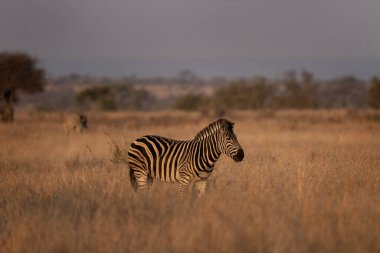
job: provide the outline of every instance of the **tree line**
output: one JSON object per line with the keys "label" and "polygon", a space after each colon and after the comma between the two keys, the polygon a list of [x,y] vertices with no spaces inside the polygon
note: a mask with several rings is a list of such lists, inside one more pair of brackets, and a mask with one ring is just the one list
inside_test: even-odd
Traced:
{"label": "tree line", "polygon": [[[172,108],[184,110],[225,110],[229,109],[248,110],[273,109],[367,108],[380,109],[380,79],[375,77],[369,82],[361,80],[353,76],[346,76],[329,80],[318,80],[311,72],[304,70],[298,73],[294,70],[286,72],[281,78],[275,79],[260,77],[231,80],[224,78],[214,78],[207,80],[200,78],[189,70],[180,71],[177,78],[168,78],[169,83],[177,82],[181,85],[209,85],[215,88],[211,95],[204,95],[196,91],[182,96],[172,98],[170,103],[161,101],[148,91],[138,87],[139,83],[149,82],[158,84],[166,83],[165,78],[139,79],[133,76],[117,81],[110,79],[95,79],[89,76],[73,75],[55,80],[57,84],[68,82],[77,83],[91,83],[95,81],[97,85],[88,85],[75,94],[75,100],[78,107],[90,110],[117,110],[121,109],[150,110],[160,108]],[[4,122],[13,122],[14,106],[18,101],[19,93],[28,93],[32,94],[44,91],[47,78],[44,69],[40,67],[37,59],[24,52],[5,52],[0,52],[0,117]]]}
{"label": "tree line", "polygon": [[[329,80],[317,80],[311,72],[304,70],[298,73],[293,70],[286,72],[280,79],[271,79],[264,77],[259,77],[229,81],[225,81],[221,84],[213,84],[214,92],[210,95],[205,95],[198,92],[192,92],[172,99],[171,103],[161,101],[145,89],[137,89],[133,82],[112,82],[108,84],[96,85],[83,90],[76,95],[77,104],[87,109],[94,108],[105,110],[133,109],[138,110],[150,110],[160,108],[170,108],[193,111],[210,109],[220,111],[232,109],[241,110],[282,109],[323,109],[346,108],[380,108],[380,78],[374,77],[369,83],[352,76],[346,76]],[[194,85],[211,85],[206,80],[199,81]],[[192,85],[191,82],[186,81],[185,85]]]}
{"label": "tree line", "polygon": [[233,109],[244,110],[277,109],[321,109],[344,108],[365,108],[369,107],[379,109],[380,107],[380,79],[375,77],[368,83],[353,76],[349,76],[328,80],[317,80],[311,72],[303,70],[299,73],[295,71],[290,71],[284,74],[282,78],[278,79],[270,79],[263,77],[235,80],[224,86],[217,88],[213,94],[209,96],[200,94],[190,93],[178,98],[174,106],[176,109],[191,110],[200,110],[204,108],[211,108],[219,110]]}

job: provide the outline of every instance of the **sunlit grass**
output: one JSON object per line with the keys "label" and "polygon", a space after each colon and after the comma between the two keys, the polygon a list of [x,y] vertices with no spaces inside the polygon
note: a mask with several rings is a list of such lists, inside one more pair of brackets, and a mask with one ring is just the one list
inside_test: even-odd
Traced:
{"label": "sunlit grass", "polygon": [[[203,198],[197,199],[190,196],[182,198],[177,194],[177,185],[154,183],[152,189],[147,194],[134,194],[129,181],[129,172],[122,159],[130,142],[143,134],[156,134],[178,139],[191,139],[200,130],[213,120],[194,113],[189,115],[179,112],[137,113],[129,112],[89,114],[89,132],[68,135],[64,132],[59,114],[19,114],[12,126],[0,124],[0,252],[376,252],[380,251],[380,152],[380,124],[374,112],[368,117],[369,112],[359,112],[353,116],[345,111],[286,111],[282,112],[241,112],[229,113],[226,117],[235,122],[235,132],[245,151],[245,160],[241,163],[235,163],[227,157],[221,158],[209,180],[208,192]],[[120,148],[115,161],[115,144]]]}

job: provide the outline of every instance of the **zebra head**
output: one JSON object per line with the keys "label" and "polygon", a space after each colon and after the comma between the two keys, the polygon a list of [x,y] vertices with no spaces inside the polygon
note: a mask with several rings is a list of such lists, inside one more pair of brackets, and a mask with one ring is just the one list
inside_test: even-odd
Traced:
{"label": "zebra head", "polygon": [[222,127],[221,126],[219,141],[220,149],[223,153],[232,158],[235,162],[239,162],[243,160],[244,156],[244,152],[241,146],[238,141],[236,136],[233,130],[234,123],[230,122],[226,120],[220,120]]}

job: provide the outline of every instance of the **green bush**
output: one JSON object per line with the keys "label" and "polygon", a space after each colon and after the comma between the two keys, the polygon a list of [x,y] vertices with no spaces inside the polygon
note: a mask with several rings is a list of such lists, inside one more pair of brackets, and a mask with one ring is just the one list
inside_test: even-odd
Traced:
{"label": "green bush", "polygon": [[76,96],[76,100],[78,105],[82,107],[88,108],[92,108],[94,107],[101,110],[133,109],[141,110],[142,109],[149,109],[155,106],[155,100],[153,96],[147,91],[143,89],[135,89],[133,85],[127,84],[112,84],[108,85],[98,86],[88,88],[80,92]]}
{"label": "green bush", "polygon": [[112,92],[110,87],[104,86],[96,86],[84,90],[80,92],[76,95],[76,100],[78,104],[82,106],[89,107],[95,106],[99,109],[104,110],[116,110],[117,108],[115,97],[114,93]]}

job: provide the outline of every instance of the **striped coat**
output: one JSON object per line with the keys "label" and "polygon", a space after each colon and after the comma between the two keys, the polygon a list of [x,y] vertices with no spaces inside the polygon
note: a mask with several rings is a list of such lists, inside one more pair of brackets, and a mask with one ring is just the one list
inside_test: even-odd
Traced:
{"label": "striped coat", "polygon": [[213,170],[215,163],[223,153],[227,155],[236,161],[242,161],[244,157],[244,152],[237,140],[236,136],[233,131],[233,124],[223,118],[212,123],[207,127],[198,133],[194,139],[185,141],[174,140],[163,137],[151,135],[145,136],[138,139],[131,143],[128,153],[128,159],[130,170],[130,177],[132,185],[135,190],[144,190],[152,183],[153,179],[168,182],[179,183],[179,188],[181,192],[186,192],[189,184],[192,180],[196,181],[194,185],[197,189],[198,193],[201,194],[205,191],[207,179]]}

